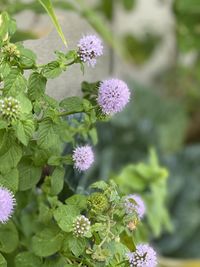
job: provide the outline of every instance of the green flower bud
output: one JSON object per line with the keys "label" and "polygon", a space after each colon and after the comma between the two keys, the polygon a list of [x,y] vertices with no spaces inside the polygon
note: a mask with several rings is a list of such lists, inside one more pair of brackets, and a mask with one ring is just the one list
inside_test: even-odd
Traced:
{"label": "green flower bud", "polygon": [[6,54],[9,58],[18,57],[20,57],[20,53],[15,44],[10,43],[6,45],[2,48],[2,52]]}
{"label": "green flower bud", "polygon": [[90,196],[88,198],[88,206],[91,211],[92,212],[97,214],[105,212],[109,207],[109,203],[108,200],[104,194],[97,192],[95,193],[94,193]]}
{"label": "green flower bud", "polygon": [[15,120],[19,117],[20,109],[19,101],[17,100],[12,97],[5,97],[5,98],[0,100],[0,113],[1,117],[9,122],[11,122]]}
{"label": "green flower bud", "polygon": [[85,215],[82,215],[78,216],[73,224],[73,232],[76,237],[82,237],[86,235],[90,229],[90,223],[89,219],[84,216]]}

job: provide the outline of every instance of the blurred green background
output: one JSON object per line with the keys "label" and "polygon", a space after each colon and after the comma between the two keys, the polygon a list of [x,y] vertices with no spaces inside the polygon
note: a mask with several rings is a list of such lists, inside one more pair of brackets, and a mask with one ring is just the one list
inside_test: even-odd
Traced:
{"label": "blurred green background", "polygon": [[[92,171],[82,178],[78,188],[84,187],[95,180],[112,178],[116,180],[125,193],[139,192],[148,204],[148,209],[146,221],[147,228],[141,226],[136,235],[138,239],[150,238],[154,245],[162,256],[177,259],[185,259],[185,262],[163,261],[163,266],[200,266],[186,260],[200,258],[200,59],[200,0],[176,0],[172,1],[158,0],[148,1],[149,13],[153,12],[153,7],[158,6],[165,13],[165,8],[169,14],[169,26],[166,30],[156,31],[160,24],[146,27],[138,33],[130,29],[137,28],[146,20],[147,26],[149,23],[145,13],[140,15],[140,19],[132,20],[138,13],[140,0],[100,0],[92,1],[93,6],[85,1],[62,1],[56,0],[52,2],[55,7],[70,12],[77,12],[92,25],[110,47],[110,75],[115,74],[124,78],[133,90],[133,97],[126,110],[107,123],[99,123],[98,128],[97,162]],[[45,11],[34,1],[9,0],[0,0],[0,11],[6,10],[13,15],[18,14],[25,10],[32,10],[37,17]],[[32,28],[28,30],[19,30],[13,40],[18,41],[39,38]],[[167,65],[158,66],[151,76],[146,69],[157,64],[157,53],[159,58],[169,58]],[[166,55],[160,47],[168,41],[172,44]],[[125,23],[130,20],[130,25],[119,30],[118,25]],[[161,14],[158,21],[164,19]],[[122,22],[116,22],[120,17]],[[159,16],[159,12],[154,15]]]}

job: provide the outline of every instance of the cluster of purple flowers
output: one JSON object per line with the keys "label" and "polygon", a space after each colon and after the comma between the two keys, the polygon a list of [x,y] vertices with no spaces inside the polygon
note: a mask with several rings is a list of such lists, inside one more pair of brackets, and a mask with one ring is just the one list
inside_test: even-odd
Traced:
{"label": "cluster of purple flowers", "polygon": [[136,194],[130,194],[132,195],[128,195],[125,199],[124,204],[126,214],[132,214],[136,213],[140,220],[141,219],[142,219],[144,215],[146,210],[144,202],[140,196]]}
{"label": "cluster of purple flowers", "polygon": [[11,191],[10,191],[4,187],[1,186],[0,189],[0,223],[6,223],[9,219],[11,216],[14,210],[14,207],[16,202],[14,196]]}
{"label": "cluster of purple flowers", "polygon": [[130,264],[130,267],[155,267],[157,264],[157,259],[155,250],[147,244],[140,244],[136,246],[136,248],[135,252],[131,252],[127,254],[128,259]]}
{"label": "cluster of purple flowers", "polygon": [[[97,98],[97,102],[101,109],[104,114],[108,115],[112,115],[121,111],[126,105],[130,99],[130,91],[127,85],[124,81],[117,79],[109,79],[101,82],[99,89]],[[97,57],[101,56],[103,53],[103,47],[102,42],[97,36],[93,35],[87,35],[80,39],[78,45],[78,55],[82,62],[87,63],[91,66],[95,66]],[[84,171],[88,169],[92,164],[94,160],[94,155],[90,146],[86,145],[87,146],[81,146],[76,148],[73,153],[72,157],[74,162],[74,167],[80,171]]]}

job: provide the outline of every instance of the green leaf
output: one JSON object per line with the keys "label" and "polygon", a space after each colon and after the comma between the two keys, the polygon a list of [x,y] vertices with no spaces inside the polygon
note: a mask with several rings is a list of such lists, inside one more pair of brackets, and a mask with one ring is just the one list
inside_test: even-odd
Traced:
{"label": "green leaf", "polygon": [[96,128],[92,128],[89,132],[89,133],[90,138],[91,136],[92,142],[95,146],[98,142],[98,138],[97,129]]}
{"label": "green leaf", "polygon": [[65,99],[60,102],[60,107],[64,109],[66,110],[64,111],[71,112],[82,112],[83,110],[83,102],[81,98],[77,97],[69,97]]}
{"label": "green leaf", "polygon": [[87,242],[86,239],[82,238],[77,238],[72,235],[70,236],[72,237],[68,237],[68,241],[69,247],[72,253],[77,257],[78,257],[85,251]]}
{"label": "green leaf", "polygon": [[42,171],[41,167],[39,167],[35,166],[32,160],[24,157],[19,163],[18,167],[19,171],[19,189],[20,191],[24,191],[29,189],[36,185],[40,179]]}
{"label": "green leaf", "polygon": [[0,175],[0,184],[11,190],[15,192],[18,190],[19,180],[19,176],[18,169],[14,168],[7,172]]}
{"label": "green leaf", "polygon": [[57,152],[59,150],[60,152],[60,147],[61,143],[60,142],[60,138],[58,134],[58,129],[56,125],[56,124],[53,123],[52,120],[47,118],[48,119],[43,120],[39,125],[38,134],[38,144],[41,148],[46,149],[52,148],[51,149],[53,150],[54,148]]}
{"label": "green leaf", "polygon": [[31,100],[33,101],[40,98],[40,97],[44,95],[46,86],[46,82],[47,82],[46,78],[41,74],[37,72],[33,72],[30,76],[28,82],[28,95],[30,99]]}
{"label": "green leaf", "polygon": [[45,229],[37,233],[32,239],[32,249],[34,253],[38,256],[43,257],[47,257],[52,255],[56,253],[56,252],[60,250],[63,240],[63,235],[61,234],[60,229],[55,226],[46,226]]}
{"label": "green leaf", "polygon": [[19,63],[20,63],[22,67],[31,67],[35,66],[36,62],[36,57],[35,53],[28,49],[23,47],[22,45],[17,45],[17,47],[20,53]]}
{"label": "green leaf", "polygon": [[66,261],[64,257],[57,257],[56,259],[55,255],[53,259],[45,259],[45,261],[42,267],[66,267],[65,263]]}
{"label": "green leaf", "polygon": [[104,191],[104,190],[108,188],[108,186],[106,182],[103,181],[99,181],[94,183],[89,187],[96,189],[99,189]]}
{"label": "green leaf", "polygon": [[66,46],[67,46],[67,42],[63,33],[60,25],[55,14],[51,1],[52,0],[39,0],[40,3],[44,8],[50,17],[56,28],[56,29],[62,40],[65,45]]}
{"label": "green leaf", "polygon": [[20,93],[24,92],[26,89],[26,81],[24,77],[22,76],[21,72],[17,69],[12,69],[8,75],[6,77],[4,83],[4,93],[5,95],[14,96],[14,97],[18,95]]}
{"label": "green leaf", "polygon": [[25,119],[20,121],[21,120],[16,121],[16,122],[13,126],[13,127],[15,130],[16,135],[19,141],[26,146],[28,145],[29,141],[33,134],[35,129],[34,123],[32,119],[27,117],[25,121]]}
{"label": "green leaf", "polygon": [[55,78],[61,74],[63,69],[62,68],[59,62],[57,61],[53,61],[46,65],[45,66],[42,70],[42,74],[47,78],[49,79],[50,77],[51,79]]}
{"label": "green leaf", "polygon": [[9,62],[3,61],[0,65],[0,74],[3,79],[5,79],[10,72],[11,68],[11,66],[7,63]]}
{"label": "green leaf", "polygon": [[53,195],[57,195],[62,191],[64,183],[64,179],[65,169],[62,167],[56,167],[51,176],[51,189],[50,194]]}
{"label": "green leaf", "polygon": [[79,209],[73,206],[69,205],[60,205],[54,212],[54,217],[60,228],[65,232],[71,232],[73,229],[73,223],[77,216],[80,214]]}
{"label": "green leaf", "polygon": [[16,167],[22,156],[22,150],[21,145],[18,144],[14,138],[13,139],[12,133],[4,133],[2,137],[0,148],[0,171],[4,173],[9,170]]}
{"label": "green leaf", "polygon": [[31,112],[32,110],[32,104],[30,100],[28,98],[25,93],[21,92],[23,93],[19,93],[16,97],[16,99],[19,101],[20,105],[22,114],[23,113],[27,113],[27,114]]}
{"label": "green leaf", "polygon": [[30,252],[22,252],[18,254],[15,258],[15,267],[43,267],[41,258],[38,257]]}
{"label": "green leaf", "polygon": [[7,263],[5,259],[1,253],[0,254],[0,267],[7,267]]}
{"label": "green leaf", "polygon": [[76,195],[74,195],[70,197],[65,200],[65,203],[71,206],[73,206],[81,211],[87,208],[87,197],[84,195],[74,194]]}
{"label": "green leaf", "polygon": [[16,30],[16,24],[14,20],[10,18],[7,12],[2,12],[0,15],[0,42],[1,44],[1,40],[7,40],[9,36],[13,35]]}
{"label": "green leaf", "polygon": [[10,253],[14,251],[17,248],[19,240],[18,235],[18,234],[17,230],[13,222],[9,221],[8,223],[4,224],[0,224],[0,250],[1,252]]}
{"label": "green leaf", "polygon": [[67,165],[73,165],[73,160],[71,155],[61,156],[53,156],[55,155],[51,156],[48,160],[48,164],[54,166],[59,166],[64,164]]}

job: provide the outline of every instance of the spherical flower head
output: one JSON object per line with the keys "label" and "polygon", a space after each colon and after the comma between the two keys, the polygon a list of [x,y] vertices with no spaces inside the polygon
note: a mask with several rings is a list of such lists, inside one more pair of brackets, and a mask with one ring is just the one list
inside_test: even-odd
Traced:
{"label": "spherical flower head", "polygon": [[102,112],[108,115],[112,115],[121,111],[126,105],[129,102],[130,98],[130,91],[126,83],[121,80],[117,79],[110,79],[102,82],[99,89],[97,101],[102,110]]}
{"label": "spherical flower head", "polygon": [[19,117],[20,109],[19,101],[16,99],[12,97],[5,97],[5,98],[0,100],[0,114],[2,117],[3,118],[9,122],[11,122],[15,120]]}
{"label": "spherical flower head", "polygon": [[77,147],[74,151],[72,156],[74,163],[75,168],[79,170],[80,171],[84,171],[88,169],[92,164],[94,161],[94,154],[91,147],[88,145],[85,146]]}
{"label": "spherical flower head", "polygon": [[99,192],[95,192],[97,193],[90,194],[92,195],[88,197],[88,206],[92,213],[100,214],[106,211],[109,207],[109,205],[107,197],[103,194]]}
{"label": "spherical flower head", "polygon": [[127,255],[130,265],[130,267],[155,267],[157,264],[157,259],[155,250],[147,244],[140,244],[136,246],[136,251],[132,253],[128,253]]}
{"label": "spherical flower head", "polygon": [[13,212],[14,208],[16,202],[15,201],[14,195],[7,189],[1,186],[0,189],[0,223],[6,223],[9,219],[11,216]]}
{"label": "spherical flower head", "polygon": [[87,65],[94,67],[96,64],[96,58],[102,55],[103,53],[103,48],[102,41],[95,35],[87,35],[80,39],[80,40],[77,46],[78,46],[78,54],[82,62],[87,63],[89,64]]}
{"label": "spherical flower head", "polygon": [[73,232],[76,237],[83,237],[87,234],[90,229],[90,222],[88,218],[83,215],[81,215],[77,217],[73,224]]}
{"label": "spherical flower head", "polygon": [[142,199],[139,195],[133,194],[132,195],[128,195],[125,199],[124,204],[126,214],[132,214],[136,213],[140,220],[144,215],[146,210],[145,205]]}

